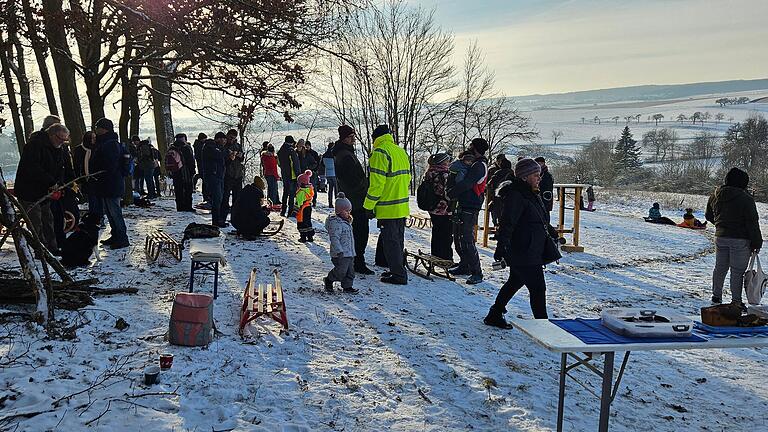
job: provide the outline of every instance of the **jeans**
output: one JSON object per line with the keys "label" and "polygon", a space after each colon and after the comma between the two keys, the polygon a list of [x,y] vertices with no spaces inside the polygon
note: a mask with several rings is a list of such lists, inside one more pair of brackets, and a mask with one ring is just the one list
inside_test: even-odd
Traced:
{"label": "jeans", "polygon": [[223,224],[225,222],[221,216],[221,206],[223,194],[223,178],[212,176],[205,176],[204,181],[208,186],[211,200],[210,200],[212,215],[212,224],[217,225]]}
{"label": "jeans", "polygon": [[273,176],[265,176],[267,185],[267,198],[271,201],[273,205],[280,204],[280,199],[278,193],[277,177]]}
{"label": "jeans", "polygon": [[386,258],[390,273],[398,278],[407,280],[407,275],[403,259],[405,218],[397,219],[385,219],[378,222],[381,227],[380,237],[384,254]]}
{"label": "jeans", "polygon": [[54,251],[58,249],[58,245],[54,227],[54,218],[51,209],[51,201],[47,199],[33,208],[34,202],[21,201],[21,203],[27,212],[31,223],[41,242],[49,251]]}
{"label": "jeans", "polygon": [[430,214],[432,224],[431,243],[431,247],[430,254],[436,257],[453,261],[453,252],[452,248],[453,238],[453,224],[451,220],[452,216],[450,215],[440,215]]}
{"label": "jeans", "polygon": [[751,253],[750,240],[745,239],[722,237],[715,237],[715,244],[716,249],[715,256],[715,266],[713,272],[713,297],[722,298],[723,287],[726,275],[730,269],[730,280],[731,300],[735,303],[742,303],[743,275],[746,270]]}
{"label": "jeans", "polygon": [[282,206],[281,213],[282,216],[289,215],[292,213],[292,209],[294,204],[297,182],[294,180],[284,178],[283,181]]}
{"label": "jeans", "polygon": [[474,233],[474,228],[477,224],[479,210],[475,209],[469,209],[461,210],[457,209],[455,215],[458,219],[454,224],[454,243],[456,251],[459,256],[459,266],[463,269],[470,271],[472,275],[482,275],[478,253],[475,242]]}
{"label": "jeans", "polygon": [[88,196],[88,212],[92,215],[96,216],[101,223],[104,215],[104,211],[102,199],[100,197],[96,196],[91,192]]}
{"label": "jeans", "polygon": [[111,237],[113,240],[113,244],[128,243],[127,230],[120,203],[120,197],[111,198],[113,197],[109,197],[107,198],[102,198],[102,204],[111,228]]}
{"label": "jeans", "polygon": [[509,266],[510,273],[508,280],[501,288],[495,300],[494,307],[500,311],[504,311],[506,306],[511,299],[524,285],[528,288],[530,300],[531,311],[536,319],[548,319],[546,304],[546,284],[543,272],[543,267],[539,265],[531,266]]}
{"label": "jeans", "polygon": [[237,199],[242,188],[243,178],[236,179],[230,178],[225,178],[224,181],[223,192],[221,204],[221,218],[222,222],[225,222],[229,214],[231,208],[230,203],[230,194],[232,199],[232,206]]}
{"label": "jeans", "polygon": [[333,207],[334,205],[334,199],[336,195],[337,187],[336,178],[334,177],[326,177],[327,183],[328,193],[329,207]]}
{"label": "jeans", "polygon": [[362,207],[358,209],[354,209],[351,213],[353,217],[352,225],[355,247],[355,265],[360,266],[365,265],[365,252],[369,237],[369,221],[365,211]]}

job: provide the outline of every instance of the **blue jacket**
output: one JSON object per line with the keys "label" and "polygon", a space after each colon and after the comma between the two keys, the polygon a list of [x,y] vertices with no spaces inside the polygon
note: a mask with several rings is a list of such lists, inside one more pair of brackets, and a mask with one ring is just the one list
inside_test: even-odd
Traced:
{"label": "blue jacket", "polygon": [[92,153],[91,159],[89,165],[89,172],[94,173],[100,171],[106,171],[97,176],[95,181],[90,191],[96,196],[104,198],[117,198],[122,197],[124,190],[124,181],[121,168],[122,160],[122,147],[115,132],[109,132],[102,135],[97,135],[96,140],[95,149]]}
{"label": "blue jacket", "polygon": [[[458,208],[468,210],[478,210],[482,207],[485,197],[485,188],[488,173],[487,160],[483,157],[478,157],[472,165],[466,170],[466,174],[462,178],[460,173],[456,173],[455,184],[448,189],[448,197],[458,201]],[[456,162],[462,163],[460,160]]]}
{"label": "blue jacket", "polygon": [[223,179],[225,172],[225,154],[223,148],[218,147],[213,139],[209,139],[204,142],[202,161],[203,161],[202,173],[204,177],[213,177]]}

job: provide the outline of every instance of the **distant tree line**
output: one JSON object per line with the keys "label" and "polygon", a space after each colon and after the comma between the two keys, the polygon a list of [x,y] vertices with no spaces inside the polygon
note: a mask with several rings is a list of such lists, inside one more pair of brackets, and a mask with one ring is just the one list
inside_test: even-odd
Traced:
{"label": "distant tree line", "polygon": [[[768,201],[768,121],[761,115],[753,115],[743,121],[733,124],[723,138],[704,130],[699,132],[688,142],[683,145],[674,130],[667,128],[645,132],[639,142],[634,140],[627,125],[618,140],[594,136],[590,143],[578,151],[571,162],[554,166],[553,171],[561,182],[584,182],[598,185],[678,192],[707,193],[715,186],[721,183],[726,171],[734,166],[746,169],[752,179],[751,185],[757,198]],[[643,166],[641,154],[646,156],[646,163],[653,163],[652,167]]]}

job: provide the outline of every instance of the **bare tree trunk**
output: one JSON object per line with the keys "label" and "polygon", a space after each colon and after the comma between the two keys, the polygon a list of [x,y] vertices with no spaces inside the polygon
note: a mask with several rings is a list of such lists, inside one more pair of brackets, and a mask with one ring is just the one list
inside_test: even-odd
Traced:
{"label": "bare tree trunk", "polygon": [[166,154],[168,147],[173,141],[173,124],[171,112],[171,82],[163,75],[166,71],[167,66],[162,63],[153,64],[150,81],[152,86],[150,90],[153,109],[154,119],[156,134],[157,147],[161,154]]}
{"label": "bare tree trunk", "polygon": [[98,120],[105,117],[104,102],[101,93],[101,75],[99,70],[102,49],[101,40],[102,32],[101,27],[104,5],[104,0],[93,0],[91,5],[92,11],[92,16],[88,17],[79,1],[70,0],[70,7],[73,15],[81,25],[75,27],[75,37],[83,68],[83,74],[90,111],[92,125]]}
{"label": "bare tree trunk", "polygon": [[16,93],[11,71],[9,57],[5,55],[6,49],[6,44],[0,31],[0,64],[8,98],[8,105],[11,112],[17,146],[21,155],[26,140],[20,114],[18,103],[16,99]]}
{"label": "bare tree trunk", "polygon": [[23,49],[18,39],[14,34],[13,39],[9,39],[9,45],[12,43],[15,48],[16,59],[16,63],[13,69],[19,83],[20,105],[20,112],[24,128],[24,134],[26,138],[35,130],[32,115],[32,104],[30,83],[27,75]]}
{"label": "bare tree trunk", "polygon": [[77,143],[81,142],[85,129],[85,124],[76,83],[76,72],[68,42],[64,22],[65,17],[62,8],[62,0],[42,0],[45,23],[46,34],[51,48],[51,52],[57,79],[63,114],[65,122],[70,131],[71,142]]}
{"label": "bare tree trunk", "polygon": [[22,4],[27,30],[36,59],[47,102],[49,113],[58,116],[59,113],[55,95],[53,88],[51,79],[46,62],[47,54],[47,47],[43,39],[41,39],[37,29],[37,24],[34,19],[33,15],[33,11],[29,0],[22,0]]}

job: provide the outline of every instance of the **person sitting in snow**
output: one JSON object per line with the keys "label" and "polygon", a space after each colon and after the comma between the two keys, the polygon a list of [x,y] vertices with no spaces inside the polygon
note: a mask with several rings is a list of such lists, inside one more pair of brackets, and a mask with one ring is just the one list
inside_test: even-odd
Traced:
{"label": "person sitting in snow", "polygon": [[683,223],[680,225],[692,228],[697,228],[706,226],[706,223],[703,223],[694,216],[692,208],[686,208],[683,217]]}
{"label": "person sitting in snow", "polygon": [[330,256],[334,267],[323,280],[326,291],[333,292],[333,283],[337,281],[341,282],[343,292],[355,294],[359,291],[352,287],[355,276],[354,265],[355,253],[351,211],[352,205],[343,192],[339,192],[335,202],[335,214],[329,216],[326,220],[325,225],[330,240]]}
{"label": "person sitting in snow", "polygon": [[269,209],[265,208],[263,202],[264,198],[265,182],[260,176],[255,176],[253,183],[245,186],[240,192],[232,207],[231,216],[231,222],[233,227],[237,230],[237,234],[247,239],[252,239],[261,234],[263,229],[267,227],[270,222],[269,215]]}
{"label": "person sitting in snow", "polygon": [[657,202],[653,204],[652,208],[649,209],[647,221],[654,223],[671,225],[675,225],[674,221],[668,218],[661,215],[660,204]]}
{"label": "person sitting in snow", "polygon": [[311,217],[312,209],[312,203],[314,195],[314,189],[311,182],[312,170],[306,170],[303,174],[299,175],[297,179],[299,189],[297,190],[295,198],[295,203],[297,226],[300,236],[299,242],[313,242],[313,237],[315,233],[312,223]]}

